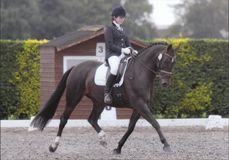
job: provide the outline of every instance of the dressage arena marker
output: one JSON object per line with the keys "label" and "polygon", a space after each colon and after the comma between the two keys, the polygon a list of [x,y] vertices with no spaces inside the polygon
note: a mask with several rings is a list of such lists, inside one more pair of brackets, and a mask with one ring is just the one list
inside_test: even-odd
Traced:
{"label": "dressage arena marker", "polygon": [[205,129],[208,129],[206,130],[210,129],[219,128],[223,128],[224,126],[223,125],[222,116],[218,115],[210,115],[207,121],[207,123]]}

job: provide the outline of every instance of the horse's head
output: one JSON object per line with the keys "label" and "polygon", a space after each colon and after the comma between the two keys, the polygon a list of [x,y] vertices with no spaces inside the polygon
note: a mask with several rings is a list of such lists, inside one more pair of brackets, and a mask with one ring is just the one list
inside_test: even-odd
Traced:
{"label": "horse's head", "polygon": [[172,72],[172,68],[175,63],[176,57],[175,52],[175,48],[174,50],[171,44],[167,46],[162,52],[158,53],[157,58],[157,62],[156,60],[157,66],[157,68],[159,72],[159,76],[161,80],[161,82],[163,86],[167,86],[171,84],[171,78]]}

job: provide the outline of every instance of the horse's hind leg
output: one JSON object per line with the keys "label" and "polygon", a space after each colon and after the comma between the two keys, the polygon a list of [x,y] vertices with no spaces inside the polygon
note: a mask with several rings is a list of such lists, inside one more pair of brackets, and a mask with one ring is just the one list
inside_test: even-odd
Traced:
{"label": "horse's hind leg", "polygon": [[66,108],[62,116],[61,117],[58,131],[57,136],[54,142],[54,143],[49,146],[49,151],[51,152],[55,152],[55,151],[57,148],[59,144],[60,138],[62,134],[62,132],[69,118],[69,117],[74,109],[75,108],[74,106],[70,106],[66,105]]}
{"label": "horse's hind leg", "polygon": [[93,106],[93,108],[90,115],[88,119],[88,121],[96,131],[98,134],[98,136],[100,140],[100,144],[104,146],[108,145],[107,144],[105,140],[105,133],[98,124],[98,120],[101,114],[104,109],[104,106],[99,104],[94,103]]}
{"label": "horse's hind leg", "polygon": [[83,97],[84,89],[82,86],[77,86],[79,87],[68,87],[70,88],[66,90],[66,107],[63,114],[62,115],[60,119],[60,122],[58,131],[57,136],[54,142],[54,143],[49,146],[49,151],[51,152],[55,152],[59,144],[59,141],[62,134],[62,132],[71,114],[75,108],[76,106],[82,98]]}

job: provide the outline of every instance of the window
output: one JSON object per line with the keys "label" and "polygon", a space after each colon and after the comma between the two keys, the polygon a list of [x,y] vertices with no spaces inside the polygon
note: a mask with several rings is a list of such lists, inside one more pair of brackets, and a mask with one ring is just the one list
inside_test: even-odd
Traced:
{"label": "window", "polygon": [[63,59],[63,73],[65,72],[72,67],[72,66],[77,65],[85,61],[90,60],[96,60],[97,62],[98,58],[99,57],[93,56],[64,56]]}

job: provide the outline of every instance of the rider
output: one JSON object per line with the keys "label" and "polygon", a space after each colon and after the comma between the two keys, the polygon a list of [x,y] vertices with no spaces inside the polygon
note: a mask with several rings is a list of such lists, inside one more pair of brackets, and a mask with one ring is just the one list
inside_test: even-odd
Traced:
{"label": "rider", "polygon": [[117,6],[119,7],[114,8],[111,15],[112,17],[112,25],[107,27],[106,26],[105,34],[106,54],[105,59],[108,63],[110,67],[110,73],[107,80],[105,88],[104,99],[104,103],[107,104],[111,104],[112,102],[112,98],[111,94],[112,86],[113,86],[115,82],[119,64],[122,57],[123,59],[125,53],[126,54],[130,54],[131,52],[131,46],[127,35],[121,26],[123,23],[125,19],[126,13],[125,9],[121,6]]}

